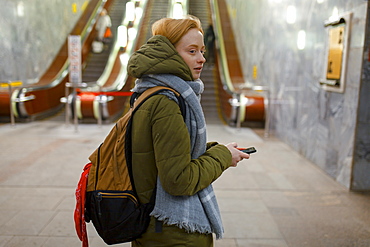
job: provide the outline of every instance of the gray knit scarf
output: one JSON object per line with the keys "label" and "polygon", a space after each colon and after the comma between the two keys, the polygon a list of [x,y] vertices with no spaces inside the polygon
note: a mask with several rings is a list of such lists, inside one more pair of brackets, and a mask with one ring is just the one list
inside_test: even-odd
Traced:
{"label": "gray knit scarf", "polygon": [[[223,227],[220,213],[212,185],[211,185],[192,196],[172,196],[164,190],[158,178],[157,180],[157,189],[155,207],[151,215],[169,225],[175,225],[189,232],[197,232],[205,234],[215,233],[218,240],[223,237]],[[191,141],[191,158],[196,159],[206,151],[206,127],[205,120],[200,103],[200,94],[204,91],[204,86],[201,80],[189,81],[185,81],[178,77],[170,74],[153,74],[146,75],[136,81],[136,84],[132,91],[141,93],[147,89],[156,86],[165,86],[170,87],[180,93],[185,102],[186,108],[186,117],[185,122],[189,132]],[[165,95],[176,101],[178,101],[172,92],[164,92]]]}

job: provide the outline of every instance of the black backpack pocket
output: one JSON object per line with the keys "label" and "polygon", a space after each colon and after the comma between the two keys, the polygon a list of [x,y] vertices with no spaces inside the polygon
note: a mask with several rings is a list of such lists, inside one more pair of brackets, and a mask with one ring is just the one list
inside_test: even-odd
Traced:
{"label": "black backpack pocket", "polygon": [[104,241],[106,243],[110,245],[120,243],[129,242],[141,236],[146,230],[149,224],[150,218],[149,214],[153,209],[153,204],[139,204],[133,192],[134,191],[93,191],[91,192],[87,192],[86,205],[86,215],[88,215],[88,219],[92,221],[99,235]]}

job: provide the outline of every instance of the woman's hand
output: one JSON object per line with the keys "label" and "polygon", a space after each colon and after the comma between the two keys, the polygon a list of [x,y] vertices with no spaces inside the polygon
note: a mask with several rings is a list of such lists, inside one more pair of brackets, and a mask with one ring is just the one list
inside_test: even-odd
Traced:
{"label": "woman's hand", "polygon": [[236,167],[238,162],[239,162],[244,159],[249,159],[250,155],[243,152],[237,149],[237,143],[233,142],[226,145],[226,146],[229,150],[232,155],[232,162],[231,166],[234,167]]}

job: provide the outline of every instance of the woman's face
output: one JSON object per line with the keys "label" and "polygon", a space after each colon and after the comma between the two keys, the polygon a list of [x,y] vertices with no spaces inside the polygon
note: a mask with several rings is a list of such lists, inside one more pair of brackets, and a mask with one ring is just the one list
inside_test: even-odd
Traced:
{"label": "woman's face", "polygon": [[191,71],[194,80],[199,79],[203,66],[206,60],[204,56],[205,47],[203,39],[203,35],[197,28],[192,28],[179,40],[175,46],[176,50],[181,56],[189,67]]}

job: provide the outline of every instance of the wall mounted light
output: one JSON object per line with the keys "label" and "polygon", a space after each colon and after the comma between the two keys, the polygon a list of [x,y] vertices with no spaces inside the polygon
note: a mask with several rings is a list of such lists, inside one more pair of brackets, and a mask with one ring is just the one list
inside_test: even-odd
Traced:
{"label": "wall mounted light", "polygon": [[135,10],[135,16],[138,20],[139,19],[142,17],[143,13],[143,9],[140,7],[136,7]]}
{"label": "wall mounted light", "polygon": [[117,29],[117,42],[120,47],[126,47],[127,45],[128,40],[127,35],[128,35],[127,32],[127,27],[123,25],[120,25]]}
{"label": "wall mounted light", "polygon": [[135,19],[135,3],[130,1],[126,3],[126,16],[125,18],[129,21],[134,21]]}
{"label": "wall mounted light", "polygon": [[128,62],[130,57],[129,56],[127,53],[122,53],[121,55],[120,53],[119,59],[120,57],[120,61],[122,65],[127,65]]}
{"label": "wall mounted light", "polygon": [[183,18],[183,11],[182,4],[180,3],[175,3],[173,6],[173,17],[174,19],[178,19]]}
{"label": "wall mounted light", "polygon": [[17,6],[17,15],[20,17],[24,16],[24,4],[22,1],[18,3]]}
{"label": "wall mounted light", "polygon": [[303,50],[305,48],[306,42],[306,32],[304,30],[300,30],[298,33],[297,40],[297,46],[299,50]]}
{"label": "wall mounted light", "polygon": [[329,17],[329,21],[331,22],[335,22],[335,21],[339,20],[339,11],[337,7],[334,7],[332,12],[332,16]]}
{"label": "wall mounted light", "polygon": [[135,39],[137,35],[137,29],[133,27],[132,27],[128,29],[128,40],[131,41],[135,40]]}
{"label": "wall mounted light", "polygon": [[296,7],[291,5],[290,5],[287,7],[286,18],[287,23],[292,24],[296,22]]}

